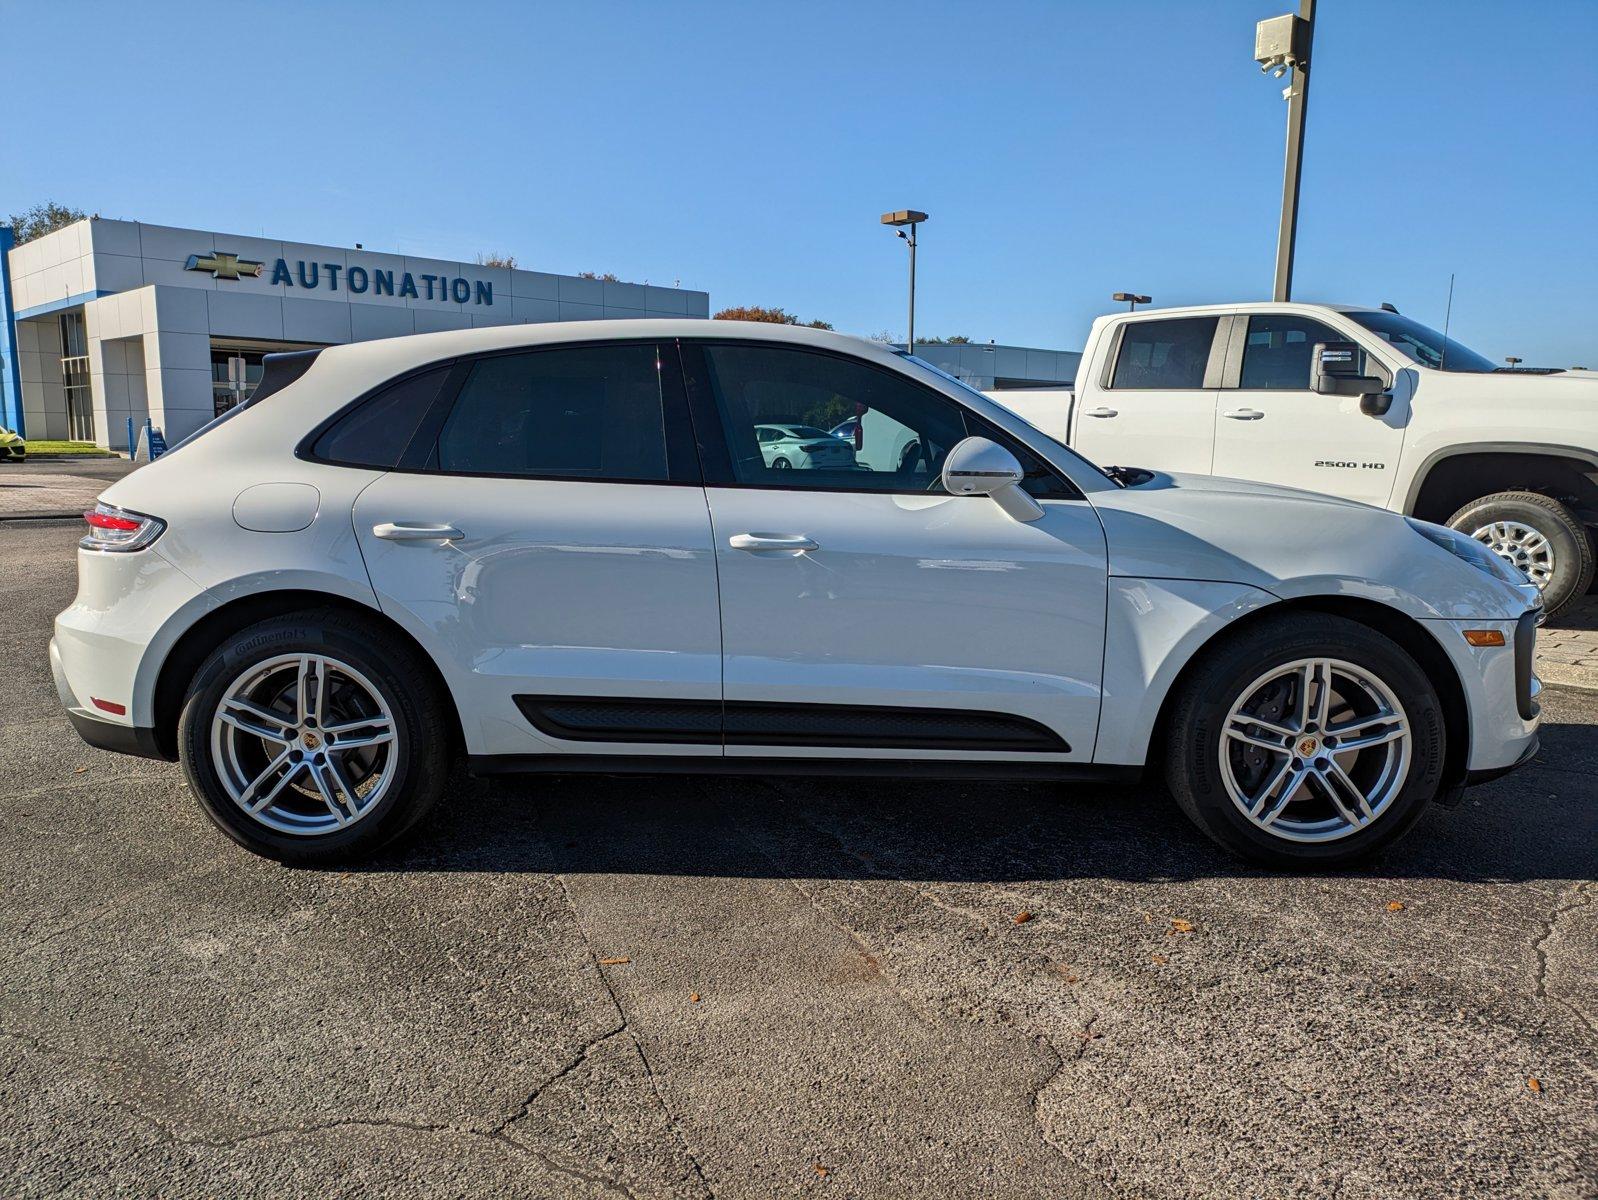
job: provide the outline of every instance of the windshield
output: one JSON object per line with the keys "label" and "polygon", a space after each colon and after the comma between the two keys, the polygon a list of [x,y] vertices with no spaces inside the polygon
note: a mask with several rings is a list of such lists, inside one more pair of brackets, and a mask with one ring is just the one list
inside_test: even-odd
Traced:
{"label": "windshield", "polygon": [[1420,365],[1451,372],[1484,373],[1494,372],[1497,368],[1491,360],[1407,317],[1386,311],[1354,311],[1343,314],[1379,336]]}

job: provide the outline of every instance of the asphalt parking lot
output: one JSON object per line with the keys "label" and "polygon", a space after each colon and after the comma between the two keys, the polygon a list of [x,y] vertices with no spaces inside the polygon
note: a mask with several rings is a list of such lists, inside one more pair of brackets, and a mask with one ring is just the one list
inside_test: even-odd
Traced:
{"label": "asphalt parking lot", "polygon": [[239,851],[199,815],[175,766],[110,756],[81,745],[59,712],[44,657],[51,617],[72,597],[75,524],[0,524],[0,748],[4,894],[0,906],[0,1195],[533,1196],[1598,1196],[1598,692],[1548,689],[1543,753],[1531,767],[1432,814],[1380,865],[1331,878],[1261,874],[1211,848],[1154,789],[743,779],[457,781],[440,813],[409,848],[359,871],[289,871]]}

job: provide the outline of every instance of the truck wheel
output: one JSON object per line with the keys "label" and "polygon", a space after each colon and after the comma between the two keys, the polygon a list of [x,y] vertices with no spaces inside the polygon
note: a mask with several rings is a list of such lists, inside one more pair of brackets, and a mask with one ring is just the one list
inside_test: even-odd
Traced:
{"label": "truck wheel", "polygon": [[1414,824],[1439,789],[1445,760],[1446,734],[1441,702],[1422,668],[1393,640],[1361,623],[1329,614],[1302,612],[1264,618],[1208,652],[1185,681],[1166,731],[1166,782],[1179,807],[1208,836],[1236,854],[1274,866],[1305,870],[1332,868],[1362,858],[1391,844]]}
{"label": "truck wheel", "polygon": [[1462,507],[1445,523],[1481,541],[1521,571],[1542,590],[1546,610],[1551,617],[1586,592],[1594,573],[1594,548],[1586,529],[1566,505],[1548,496],[1532,492],[1506,491],[1479,498]]}

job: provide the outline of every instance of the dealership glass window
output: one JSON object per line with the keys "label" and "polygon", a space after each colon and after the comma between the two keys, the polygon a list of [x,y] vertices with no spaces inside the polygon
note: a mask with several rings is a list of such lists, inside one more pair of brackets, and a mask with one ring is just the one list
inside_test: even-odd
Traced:
{"label": "dealership glass window", "polygon": [[1143,389],[1184,390],[1201,389],[1218,321],[1216,316],[1133,322],[1124,326],[1118,355],[1110,386],[1117,389]]}
{"label": "dealership glass window", "polygon": [[652,343],[564,348],[482,358],[472,366],[440,434],[434,460],[439,471],[462,473],[648,482],[668,481],[662,390],[656,348]]}
{"label": "dealership glass window", "polygon": [[444,366],[410,376],[395,383],[344,415],[316,441],[311,454],[318,459],[342,465],[390,469],[398,466],[409,443],[448,374],[449,368]]}
{"label": "dealership glass window", "polygon": [[[856,359],[795,348],[750,344],[723,344],[705,346],[707,378],[731,455],[732,483],[759,486],[900,492],[943,492],[941,470],[949,449],[967,436],[979,435],[997,440],[1016,453],[1028,475],[1027,487],[1034,495],[1075,497],[1078,493],[1029,451],[938,392]],[[852,442],[823,431],[857,417],[860,428]]]}
{"label": "dealership glass window", "polygon": [[1318,321],[1290,314],[1250,315],[1243,354],[1239,387],[1246,390],[1309,390],[1310,384],[1311,354],[1315,343],[1347,341],[1346,336],[1337,333]]}
{"label": "dealership glass window", "polygon": [[60,313],[59,326],[62,349],[60,363],[68,421],[68,436],[70,440],[87,441],[96,440],[91,375],[84,312],[79,309]]}

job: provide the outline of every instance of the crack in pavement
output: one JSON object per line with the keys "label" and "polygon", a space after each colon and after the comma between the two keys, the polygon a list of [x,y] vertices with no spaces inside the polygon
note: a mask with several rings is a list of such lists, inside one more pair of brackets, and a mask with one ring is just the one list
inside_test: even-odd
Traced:
{"label": "crack in pavement", "polygon": [[[618,994],[599,962],[600,956],[584,928],[577,906],[563,875],[554,873],[553,877],[560,888],[578,933],[582,939],[593,967],[616,1012],[620,1025],[606,1037],[612,1037],[625,1033],[632,1044],[643,1066],[652,1091],[668,1126],[691,1165],[705,1196],[714,1200],[714,1192],[709,1184],[697,1155],[689,1145],[678,1120],[661,1092],[657,1075],[636,1033],[632,1030],[630,1020]],[[585,1048],[584,1055],[601,1041],[606,1040],[602,1037]]]}
{"label": "crack in pavement", "polygon": [[1587,906],[1595,894],[1593,888],[1585,882],[1577,882],[1568,890],[1576,899],[1567,903],[1557,903],[1543,923],[1542,931],[1531,945],[1536,958],[1534,994],[1537,998],[1553,1002],[1565,1008],[1591,1033],[1598,1035],[1598,1026],[1572,1002],[1561,997],[1549,995],[1547,990],[1548,954],[1545,945],[1557,931],[1560,918]]}
{"label": "crack in pavement", "polygon": [[[549,1170],[636,1200],[636,1193],[624,1183],[562,1164],[540,1151],[503,1135],[504,1123],[491,1131],[447,1123],[407,1121],[395,1118],[339,1117],[267,1127],[223,1139],[183,1134],[175,1125],[121,1097],[107,1095],[105,1101],[150,1127],[165,1143],[187,1149],[229,1150],[279,1138],[297,1138],[344,1128],[362,1128],[486,1140],[515,1153],[531,1156]],[[74,1050],[14,1030],[0,1029],[0,1035],[23,1043],[40,1052],[64,1058],[105,1064],[115,1069],[126,1069],[127,1063],[113,1056]]]}

